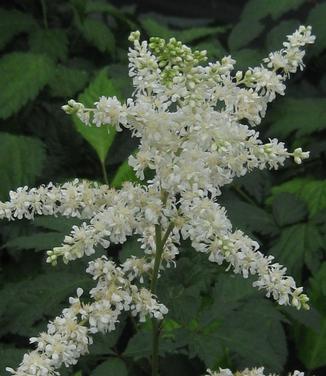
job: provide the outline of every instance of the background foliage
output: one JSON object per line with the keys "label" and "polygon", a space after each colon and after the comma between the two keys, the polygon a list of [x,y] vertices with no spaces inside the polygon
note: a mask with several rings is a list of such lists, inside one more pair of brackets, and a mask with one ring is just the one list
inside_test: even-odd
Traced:
{"label": "background foliage", "polygon": [[[36,185],[50,181],[61,182],[77,177],[101,181],[108,179],[113,186],[119,187],[123,181],[136,179],[126,163],[127,156],[135,150],[136,145],[127,132],[117,134],[113,131],[82,127],[78,119],[70,119],[59,108],[72,97],[90,104],[101,95],[116,95],[123,100],[132,92],[127,74],[127,36],[131,30],[141,29],[144,36],[175,37],[198,48],[207,49],[212,60],[230,53],[238,60],[238,69],[257,65],[269,50],[279,49],[285,35],[292,32],[300,23],[312,25],[318,41],[307,53],[305,71],[296,75],[289,85],[286,97],[277,99],[261,127],[262,137],[278,137],[285,140],[291,150],[300,145],[311,152],[311,159],[299,167],[289,162],[278,172],[254,172],[224,189],[222,200],[234,225],[258,240],[265,252],[275,255],[308,291],[313,302],[310,312],[301,312],[276,306],[250,287],[250,283],[206,262],[184,243],[176,270],[168,271],[160,281],[159,298],[171,309],[164,325],[161,353],[162,376],[179,375],[199,375],[208,367],[229,367],[233,369],[263,365],[272,372],[285,372],[291,369],[302,369],[320,376],[326,363],[326,265],[325,261],[326,211],[325,155],[326,149],[326,75],[324,69],[326,62],[326,3],[322,1],[288,0],[210,1],[204,18],[194,18],[194,13],[203,16],[204,11],[199,3],[167,2],[161,5],[147,1],[117,7],[108,2],[91,0],[23,1],[13,0],[0,9],[0,168],[1,174],[0,199],[7,200],[9,190],[22,185]],[[17,366],[28,345],[28,337],[45,328],[46,322],[63,308],[68,296],[78,287],[88,288],[93,283],[84,274],[85,261],[77,261],[68,266],[49,267],[44,261],[44,251],[58,245],[76,220],[43,217],[31,222],[0,222],[0,374],[5,375],[4,366]],[[120,376],[149,375],[150,329],[147,325],[137,325],[125,316],[118,331],[106,337],[98,335],[89,355],[81,360],[74,370],[63,370],[64,375]],[[109,250],[114,258],[122,260],[130,254],[140,251],[134,238],[122,247]]]}

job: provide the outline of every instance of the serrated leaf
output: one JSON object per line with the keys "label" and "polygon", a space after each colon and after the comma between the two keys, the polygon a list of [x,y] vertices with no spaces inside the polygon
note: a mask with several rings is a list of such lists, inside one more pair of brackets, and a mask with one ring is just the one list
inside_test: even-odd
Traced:
{"label": "serrated leaf", "polygon": [[283,226],[296,223],[303,220],[307,216],[308,212],[306,206],[304,202],[293,195],[288,193],[280,193],[274,197],[273,202],[273,214],[276,221],[278,225]]}
{"label": "serrated leaf", "polygon": [[82,221],[80,219],[76,218],[61,217],[45,216],[39,216],[41,217],[36,217],[33,221],[33,225],[37,227],[40,227],[45,229],[63,233],[67,233],[74,225],[80,225]]}
{"label": "serrated leaf", "polygon": [[7,367],[15,368],[21,361],[22,360],[23,356],[27,351],[27,349],[20,349],[11,347],[3,346],[5,347],[0,347],[0,374],[2,375],[6,375],[7,373],[5,370],[6,366]]}
{"label": "serrated leaf", "polygon": [[11,239],[4,244],[3,248],[8,248],[12,250],[27,250],[32,249],[37,252],[49,250],[62,244],[63,240],[67,233],[69,233],[74,225],[81,225],[81,220],[77,218],[51,217],[45,217],[41,216],[34,219],[32,223],[34,227],[38,227],[52,231],[45,232],[36,232],[28,235],[11,237]]}
{"label": "serrated leaf", "polygon": [[26,236],[17,237],[8,241],[3,247],[7,247],[11,249],[18,250],[27,250],[32,249],[36,251],[35,252],[48,250],[60,245],[63,241],[65,235],[64,234],[49,232],[45,232],[43,233],[38,233]]}
{"label": "serrated leaf", "polygon": [[113,356],[114,352],[110,349],[115,346],[125,326],[125,319],[122,315],[119,319],[119,324],[115,330],[109,333],[104,334],[102,333],[98,333],[93,336],[94,342],[90,348],[90,355],[103,355],[112,354]]}
{"label": "serrated leaf", "polygon": [[0,313],[1,333],[15,333],[23,335],[35,334],[34,324],[45,318],[48,314],[51,317],[60,310],[60,303],[64,301],[69,295],[73,295],[78,287],[87,288],[92,284],[91,280],[86,275],[66,272],[62,271],[52,271],[46,274],[42,274],[30,279],[26,279],[20,282],[5,284],[0,291],[0,298],[1,302]]}
{"label": "serrated leaf", "polygon": [[91,372],[91,376],[126,376],[128,375],[128,371],[124,361],[118,358],[110,358],[102,363]]}
{"label": "serrated leaf", "polygon": [[85,86],[88,80],[88,72],[85,70],[74,68],[70,68],[62,65],[58,65],[52,78],[49,83],[50,94],[55,97],[70,98],[74,96],[78,92],[82,90]]}
{"label": "serrated leaf", "polygon": [[166,284],[165,289],[160,288],[160,299],[169,309],[167,316],[167,318],[171,318],[179,323],[183,324],[188,323],[195,317],[198,310],[200,306],[201,301],[200,296],[200,286],[194,285],[189,287],[185,287],[180,284],[167,286]]}
{"label": "serrated leaf", "polygon": [[286,20],[279,23],[271,30],[269,32],[267,35],[266,40],[266,47],[268,51],[273,51],[280,50],[282,47],[284,40],[285,36],[291,34],[300,26],[300,22],[298,20],[290,19],[291,20]]}
{"label": "serrated leaf", "polygon": [[313,55],[317,55],[323,51],[326,47],[326,25],[325,21],[326,15],[326,3],[320,3],[315,5],[315,6],[310,12],[306,22],[307,25],[311,25],[313,30],[313,34],[317,36],[317,40],[315,44],[310,53]]}
{"label": "serrated leaf", "polygon": [[272,235],[278,233],[278,230],[273,218],[270,214],[263,209],[259,207],[239,200],[234,200],[236,201],[227,202],[225,206],[226,206],[230,219],[235,228],[239,228],[244,231],[249,230],[249,231]]}
{"label": "serrated leaf", "polygon": [[176,37],[179,40],[185,43],[190,43],[198,39],[205,38],[209,36],[215,35],[225,31],[225,28],[218,26],[216,27],[195,27],[177,32]]}
{"label": "serrated leaf", "polygon": [[260,20],[270,15],[275,21],[277,19],[290,10],[294,10],[300,7],[304,2],[304,0],[278,0],[272,2],[268,0],[251,0],[246,3],[241,15],[241,19],[243,19],[249,22],[252,20]]}
{"label": "serrated leaf", "polygon": [[207,38],[209,39],[203,41],[199,43],[196,43],[194,47],[197,50],[206,50],[208,58],[221,58],[226,55],[227,55],[227,53],[225,49],[222,45],[217,38]]}
{"label": "serrated leaf", "polygon": [[203,38],[220,33],[225,31],[225,28],[217,26],[218,27],[192,27],[191,29],[177,30],[173,30],[165,25],[156,21],[152,18],[147,17],[140,20],[143,27],[150,36],[160,37],[164,39],[168,39],[174,37],[184,43],[189,43],[199,39]]}
{"label": "serrated leaf", "polygon": [[280,238],[270,251],[270,253],[274,255],[280,263],[287,267],[289,274],[295,277],[297,281],[301,280],[302,269],[306,258],[308,257],[309,262],[308,266],[312,266],[315,270],[314,264],[318,269],[320,256],[320,251],[323,246],[322,239],[316,226],[309,223],[302,224],[297,224],[283,229]]}
{"label": "serrated leaf", "polygon": [[12,9],[13,10],[0,9],[0,17],[1,21],[0,26],[0,50],[8,43],[17,35],[23,32],[26,32],[36,27],[36,21],[29,14],[20,12],[16,10]]}
{"label": "serrated leaf", "polygon": [[3,200],[7,198],[9,190],[11,190],[21,186],[33,184],[35,180],[40,174],[43,167],[45,157],[44,144],[38,139],[26,136],[17,136],[12,134],[0,133],[0,166],[1,174],[0,197]]}
{"label": "serrated leaf", "polygon": [[86,40],[96,47],[100,51],[104,53],[105,52],[113,53],[115,49],[115,39],[113,34],[111,30],[106,26],[104,22],[94,19],[88,18],[81,24],[81,31]]}
{"label": "serrated leaf", "polygon": [[232,50],[232,55],[235,59],[236,61],[236,65],[237,69],[244,70],[245,70],[249,67],[251,67],[258,66],[261,62],[261,60],[265,57],[263,53],[257,49],[253,49],[246,48],[233,52]]}
{"label": "serrated leaf", "polygon": [[[127,12],[128,11],[124,12],[113,5],[104,1],[98,1],[95,0],[87,2],[85,10],[86,13],[106,13],[122,21],[128,25],[131,30],[135,30],[138,26],[130,17],[129,18]],[[124,7],[124,10],[126,10],[126,7]]]}
{"label": "serrated leaf", "polygon": [[[95,150],[101,162],[104,163],[109,150],[114,140],[116,133],[115,128],[107,126],[105,127],[85,126],[75,115],[73,119],[75,127],[77,130],[84,138]],[[104,69],[99,72],[95,78],[79,97],[78,100],[86,106],[93,106],[94,102],[98,100],[100,96],[119,96],[116,89],[107,75],[106,69]]]}
{"label": "serrated leaf", "polygon": [[326,264],[325,261],[320,269],[310,281],[311,287],[310,295],[312,302],[318,309],[322,317],[322,319],[319,328],[315,330],[308,328],[301,330],[300,336],[297,339],[298,352],[300,360],[301,360],[307,369],[315,369],[326,365],[326,303]]}
{"label": "serrated leaf", "polygon": [[32,52],[37,53],[45,54],[50,58],[54,60],[66,60],[68,53],[68,39],[66,34],[64,30],[60,29],[43,29],[39,28],[32,32],[29,36],[29,45]]}
{"label": "serrated leaf", "polygon": [[135,172],[132,167],[128,164],[128,160],[125,160],[119,167],[110,185],[115,188],[121,188],[122,184],[127,181],[132,182],[139,182],[139,180],[136,176]]}
{"label": "serrated leaf", "polygon": [[236,358],[241,367],[257,364],[264,364],[269,370],[278,371],[282,368],[286,359],[286,344],[284,332],[281,323],[283,317],[275,308],[272,302],[267,301],[245,281],[239,276],[220,275],[210,296],[213,300],[212,304],[203,308],[199,313],[197,325],[175,330],[176,336],[176,348],[188,346],[190,358],[197,356],[202,359],[207,367],[214,367],[218,366],[218,360],[222,358],[225,351],[232,354],[232,358]]}
{"label": "serrated leaf", "polygon": [[154,18],[145,17],[140,20],[142,26],[147,33],[150,37],[154,36],[156,37],[160,37],[164,39],[168,39],[174,36],[173,31],[167,27],[167,26],[162,23],[160,23],[153,19]]}
{"label": "serrated leaf", "polygon": [[137,241],[138,237],[137,236],[133,236],[129,238],[128,238],[126,242],[122,245],[122,249],[119,253],[119,259],[122,263],[128,258],[132,256],[140,257],[141,256],[143,251],[140,247],[141,246],[140,242]]}
{"label": "serrated leaf", "polygon": [[258,21],[254,20],[248,24],[247,20],[241,21],[233,27],[228,39],[228,44],[230,51],[238,50],[241,48],[246,46],[256,38],[258,37],[264,28],[263,24]]}
{"label": "serrated leaf", "polygon": [[43,55],[23,52],[14,52],[3,57],[0,61],[0,86],[2,89],[0,93],[0,118],[5,119],[12,115],[21,109],[29,100],[33,100],[38,94],[41,89],[48,83],[54,71],[54,66],[52,61],[47,57]]}
{"label": "serrated leaf", "polygon": [[[150,358],[152,351],[152,333],[144,329],[140,329],[129,341],[127,347],[124,352],[123,355],[131,358],[135,360],[146,358]],[[160,342],[160,346],[159,351],[160,355],[163,355],[170,350],[175,348],[172,343],[168,338],[162,337]]]}
{"label": "serrated leaf", "polygon": [[309,211],[311,217],[318,213],[326,208],[326,181],[318,180],[314,180],[304,179],[296,178],[298,179],[293,179],[280,185],[272,187],[272,191],[273,195],[282,192],[287,192],[292,193],[304,201],[308,207]]}
{"label": "serrated leaf", "polygon": [[245,189],[245,191],[255,198],[257,202],[262,203],[265,198],[269,193],[271,188],[271,179],[270,175],[267,171],[255,170],[238,179],[236,179],[235,184],[238,184]]}
{"label": "serrated leaf", "polygon": [[286,137],[293,133],[298,137],[311,134],[326,128],[326,123],[325,119],[326,113],[326,99],[322,98],[308,98],[302,99],[286,98],[279,102],[273,109],[270,115],[269,120],[272,124],[269,130],[269,135],[278,135],[278,137]]}

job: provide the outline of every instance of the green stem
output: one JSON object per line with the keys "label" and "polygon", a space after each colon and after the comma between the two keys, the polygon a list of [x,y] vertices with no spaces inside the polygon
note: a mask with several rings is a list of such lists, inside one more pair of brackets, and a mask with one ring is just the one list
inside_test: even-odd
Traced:
{"label": "green stem", "polygon": [[104,183],[107,185],[109,185],[109,182],[107,173],[105,163],[105,161],[100,160],[101,166],[103,177]]}
{"label": "green stem", "polygon": [[[156,250],[153,270],[150,288],[150,291],[155,294],[157,286],[158,275],[162,257],[164,246],[174,226],[173,222],[171,222],[163,236],[162,235],[162,229],[161,224],[155,225],[155,238]],[[158,362],[159,358],[159,343],[161,328],[161,323],[154,318],[152,320],[152,376],[159,376],[159,366]]]}
{"label": "green stem", "polygon": [[43,21],[45,29],[48,29],[47,12],[46,1],[44,0],[40,0],[42,9]]}
{"label": "green stem", "polygon": [[257,206],[257,205],[254,200],[250,198],[250,196],[245,193],[240,187],[236,185],[232,185],[232,188],[241,196],[249,203],[255,206]]}

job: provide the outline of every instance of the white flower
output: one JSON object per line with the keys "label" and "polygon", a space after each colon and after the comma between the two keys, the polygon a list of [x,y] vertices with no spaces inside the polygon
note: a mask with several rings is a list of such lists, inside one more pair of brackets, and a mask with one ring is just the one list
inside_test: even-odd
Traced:
{"label": "white flower", "polygon": [[304,152],[303,153],[302,148],[296,148],[293,153],[293,156],[295,163],[300,164],[301,164],[303,159],[305,159],[309,158],[309,152]]}
{"label": "white flower", "polygon": [[[292,277],[286,275],[286,267],[274,262],[274,257],[261,254],[258,243],[239,231],[234,231],[225,209],[218,204],[221,187],[232,182],[235,177],[244,175],[252,169],[279,168],[291,155],[298,164],[310,155],[299,147],[289,154],[284,144],[275,138],[263,143],[258,132],[250,127],[260,123],[266,112],[268,104],[284,92],[286,79],[299,69],[303,69],[304,46],[314,42],[310,27],[301,26],[296,32],[288,37],[281,50],[270,54],[260,66],[232,74],[235,61],[229,56],[205,66],[199,64],[207,60],[206,51],[194,51],[172,38],[168,41],[158,38],[140,42],[139,32],[132,33],[130,37],[133,47],[129,51],[129,73],[135,88],[132,98],[121,104],[116,97],[110,98],[101,96],[91,109],[71,99],[62,109],[69,114],[75,114],[86,124],[93,123],[97,126],[114,126],[119,132],[123,126],[139,139],[139,152],[128,159],[140,179],[145,180],[145,169],[153,170],[152,178],[144,182],[144,186],[127,183],[118,191],[89,182],[76,180],[58,186],[51,184],[37,188],[22,187],[11,192],[9,201],[0,203],[0,219],[33,219],[35,215],[61,215],[85,220],[80,226],[74,226],[61,245],[49,251],[47,261],[55,265],[61,257],[65,263],[94,253],[99,246],[106,248],[111,244],[122,244],[131,236],[137,236],[140,243],[140,254],[130,256],[120,267],[104,256],[91,261],[86,271],[93,276],[96,286],[90,290],[90,302],[86,304],[81,301],[83,290],[77,289],[77,296],[69,299],[70,306],[48,324],[48,331],[30,339],[37,349],[26,355],[16,371],[8,369],[12,374],[19,376],[54,376],[58,367],[76,364],[80,356],[86,354],[92,341],[91,334],[98,332],[106,333],[116,329],[121,313],[126,311],[144,321],[148,318],[162,320],[168,310],[146,286],[155,271],[157,279],[165,268],[175,264],[180,238],[190,239],[192,245],[198,252],[205,253],[210,261],[221,264],[246,278],[253,274],[256,278],[253,286],[264,290],[267,297],[272,297],[281,305],[291,305],[297,308],[308,308],[308,298]],[[239,371],[236,376],[264,376],[263,367]],[[232,376],[230,369],[221,369],[215,372],[208,370],[210,376]],[[296,370],[292,376],[303,376]]]}
{"label": "white flower", "polygon": [[113,98],[109,98],[102,96],[99,101],[95,103],[97,109],[94,111],[93,120],[96,126],[107,125],[111,125],[115,126],[117,130],[121,130],[120,125],[126,125],[127,119],[127,115],[125,106],[122,106],[118,100],[115,96]]}

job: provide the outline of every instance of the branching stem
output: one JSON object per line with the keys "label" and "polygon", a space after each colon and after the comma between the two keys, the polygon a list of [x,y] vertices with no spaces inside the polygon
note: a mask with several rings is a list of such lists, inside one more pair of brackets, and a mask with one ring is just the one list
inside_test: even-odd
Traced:
{"label": "branching stem", "polygon": [[[155,225],[155,238],[156,250],[153,270],[150,288],[151,292],[154,294],[156,293],[157,283],[159,272],[160,267],[162,259],[162,255],[164,250],[164,246],[174,226],[173,222],[171,222],[163,235],[162,234],[162,228],[161,224]],[[158,362],[159,358],[159,342],[161,330],[161,323],[154,318],[152,320],[152,376],[159,376],[159,366]],[[165,206],[167,199],[167,193],[162,193],[162,201]]]}
{"label": "branching stem", "polygon": [[107,185],[109,185],[109,182],[107,173],[106,169],[105,162],[101,160],[100,163],[101,163],[101,167],[103,176],[104,183]]}

